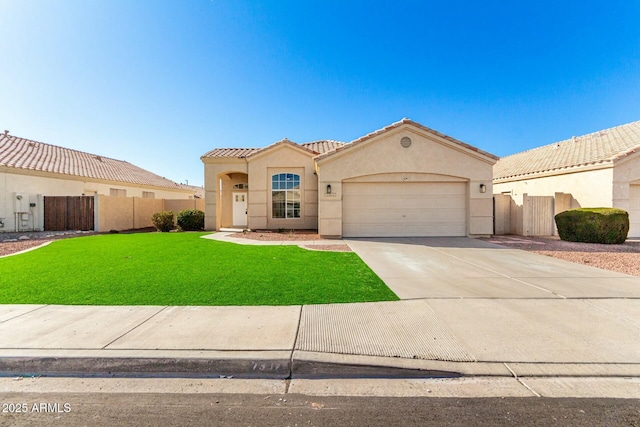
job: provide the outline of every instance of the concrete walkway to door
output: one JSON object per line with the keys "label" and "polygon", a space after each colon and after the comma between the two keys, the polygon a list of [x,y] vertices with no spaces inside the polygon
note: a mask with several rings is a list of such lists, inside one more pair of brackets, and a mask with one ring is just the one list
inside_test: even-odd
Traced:
{"label": "concrete walkway to door", "polygon": [[475,239],[460,237],[456,238],[399,238],[345,239],[348,244],[401,299],[440,298],[606,298],[640,298],[640,278],[564,261],[519,250],[507,248]]}

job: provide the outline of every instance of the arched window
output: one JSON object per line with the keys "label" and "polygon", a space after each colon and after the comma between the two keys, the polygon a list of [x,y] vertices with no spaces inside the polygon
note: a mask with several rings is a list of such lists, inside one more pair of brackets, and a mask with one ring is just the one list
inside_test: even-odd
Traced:
{"label": "arched window", "polygon": [[281,218],[285,219],[296,218],[300,218],[301,214],[301,202],[300,179],[300,175],[289,173],[272,174],[272,218]]}

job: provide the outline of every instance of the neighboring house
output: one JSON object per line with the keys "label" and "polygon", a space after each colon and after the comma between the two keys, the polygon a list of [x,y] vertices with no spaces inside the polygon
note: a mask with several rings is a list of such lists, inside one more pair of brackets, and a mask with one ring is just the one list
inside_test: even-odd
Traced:
{"label": "neighboring house", "polygon": [[[507,195],[512,198],[512,209],[517,210],[521,208],[527,196],[546,196],[552,198],[552,208],[529,215],[532,221],[538,219],[552,224],[554,214],[571,208],[584,207],[613,207],[628,210],[630,217],[630,228],[629,237],[640,237],[640,121],[573,138],[501,158],[494,167],[493,189],[496,195]],[[519,218],[509,231],[519,234],[527,234],[527,225],[523,227]]]}
{"label": "neighboring house", "polygon": [[407,119],[402,120],[348,143],[328,140],[297,144],[286,139],[264,148],[217,148],[201,156],[205,169],[205,228],[212,230],[228,228],[273,229],[318,229],[320,235],[326,237],[447,236],[491,235],[493,230],[492,195],[491,185],[492,169],[497,157]]}
{"label": "neighboring house", "polygon": [[102,195],[124,197],[135,197],[149,199],[194,199],[194,188],[181,185],[124,161],[34,141],[10,135],[6,132],[0,135],[0,231],[14,231],[20,229],[41,229],[43,225],[43,196],[85,196]]}

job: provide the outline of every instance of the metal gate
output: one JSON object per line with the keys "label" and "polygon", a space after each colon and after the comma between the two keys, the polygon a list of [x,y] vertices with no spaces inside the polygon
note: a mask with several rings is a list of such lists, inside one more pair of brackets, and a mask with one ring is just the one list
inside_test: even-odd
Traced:
{"label": "metal gate", "polygon": [[45,231],[55,231],[80,230],[85,231],[94,230],[94,196],[44,196],[44,227]]}

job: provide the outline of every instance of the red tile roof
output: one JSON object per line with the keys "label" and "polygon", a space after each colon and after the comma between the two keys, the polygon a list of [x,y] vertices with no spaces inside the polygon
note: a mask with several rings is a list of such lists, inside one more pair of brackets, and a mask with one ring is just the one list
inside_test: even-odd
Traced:
{"label": "red tile roof", "polygon": [[204,154],[201,158],[243,158],[261,149],[258,148],[216,148]]}
{"label": "red tile roof", "polygon": [[44,172],[81,177],[100,180],[115,181],[129,184],[146,185],[171,189],[189,190],[186,187],[124,161],[26,139],[6,134],[0,134],[0,166],[11,168]]}
{"label": "red tile roof", "polygon": [[342,142],[331,140],[322,140],[298,144],[295,143],[286,139],[284,139],[275,143],[263,148],[216,148],[204,154],[201,158],[244,158],[256,153],[272,147],[279,144],[287,143],[297,145],[315,154],[321,154],[346,144]]}
{"label": "red tile roof", "polygon": [[347,143],[333,140],[319,140],[317,141],[309,142],[301,144],[303,146],[308,148],[316,153],[320,154],[324,154],[324,153],[335,149],[343,146]]}
{"label": "red tile roof", "polygon": [[358,144],[385,132],[405,124],[409,124],[429,132],[465,148],[476,152],[496,161],[498,157],[441,133],[420,124],[409,119],[405,118],[397,122],[361,137],[349,143],[342,142],[334,140],[321,140],[298,144],[291,142],[285,138],[281,141],[263,148],[217,148],[206,153],[200,158],[224,158],[228,157],[243,158],[249,156],[278,144],[287,143],[298,145],[305,149],[317,154],[316,159],[327,157],[334,153]]}
{"label": "red tile roof", "polygon": [[535,174],[556,171],[560,171],[570,168],[603,164],[611,164],[616,160],[635,152],[640,151],[640,121],[627,124],[576,137],[526,151],[501,158],[494,167],[494,180],[506,179]]}

